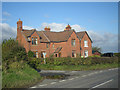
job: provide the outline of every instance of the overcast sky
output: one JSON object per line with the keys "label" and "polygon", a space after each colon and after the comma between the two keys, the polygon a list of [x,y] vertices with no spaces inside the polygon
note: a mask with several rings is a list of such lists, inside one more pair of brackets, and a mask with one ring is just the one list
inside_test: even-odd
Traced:
{"label": "overcast sky", "polygon": [[73,30],[74,28],[76,32],[85,31],[87,31],[91,38],[93,42],[93,46],[97,46],[102,48],[102,52],[118,52],[118,3],[116,2],[63,2],[59,3],[55,2],[20,2],[17,3],[13,2],[3,2],[2,5],[2,23],[0,23],[0,28],[2,25],[2,39],[7,39],[11,37],[12,38],[16,38],[16,32],[17,34],[16,25],[17,27],[16,22],[17,22],[19,18],[23,21],[23,25],[25,29],[28,29],[35,28],[38,30],[44,30],[42,29],[46,26],[49,26],[51,29],[51,31],[57,31],[55,32],[63,31],[66,25],[69,24],[70,24]]}

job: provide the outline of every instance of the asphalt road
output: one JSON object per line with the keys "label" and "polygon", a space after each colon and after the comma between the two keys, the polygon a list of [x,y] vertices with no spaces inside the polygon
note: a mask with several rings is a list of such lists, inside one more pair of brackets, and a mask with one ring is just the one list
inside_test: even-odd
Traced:
{"label": "asphalt road", "polygon": [[39,83],[36,85],[32,87],[29,88],[87,88],[91,89],[96,88],[118,88],[118,68],[112,68],[114,69],[99,70],[83,71],[41,71],[41,73],[46,72],[56,73],[60,72],[58,73],[70,74],[71,76],[65,79],[61,80],[56,79],[56,80],[45,79],[43,82]]}

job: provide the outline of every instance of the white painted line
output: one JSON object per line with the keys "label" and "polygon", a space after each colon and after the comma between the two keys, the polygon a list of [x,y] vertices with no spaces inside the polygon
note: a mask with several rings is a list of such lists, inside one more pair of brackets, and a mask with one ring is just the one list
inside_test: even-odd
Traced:
{"label": "white painted line", "polygon": [[58,82],[63,82],[67,80],[62,80]]}
{"label": "white painted line", "polygon": [[46,86],[48,84],[44,84],[42,85],[38,85],[41,86]]}
{"label": "white painted line", "polygon": [[29,87],[32,88],[38,88],[35,86],[33,87]]}
{"label": "white painted line", "polygon": [[50,84],[55,84],[57,82],[53,82]]}
{"label": "white painted line", "polygon": [[95,88],[105,84],[112,81],[114,79],[110,79],[112,80],[109,80],[105,82],[100,84],[93,87],[91,88]]}
{"label": "white painted line", "polygon": [[111,70],[113,69],[109,69],[107,70]]}
{"label": "white painted line", "polygon": [[96,74],[99,72],[94,72]]}
{"label": "white painted line", "polygon": [[81,77],[86,77],[88,75],[84,75]]}
{"label": "white painted line", "polygon": [[75,78],[71,78],[68,80],[73,80]]}
{"label": "white painted line", "polygon": [[98,72],[102,72],[104,71],[100,71]]}
{"label": "white painted line", "polygon": [[88,74],[88,76],[90,76],[94,74],[95,73],[92,73]]}

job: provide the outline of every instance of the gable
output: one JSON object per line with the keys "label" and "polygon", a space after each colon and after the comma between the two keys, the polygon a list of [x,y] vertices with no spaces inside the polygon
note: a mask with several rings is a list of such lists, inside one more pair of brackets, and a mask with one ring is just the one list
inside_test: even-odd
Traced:
{"label": "gable", "polygon": [[87,32],[85,31],[81,31],[83,32],[78,32],[76,33],[79,39],[79,40],[83,40],[82,39],[84,36],[86,34],[90,40],[92,43],[92,41]]}

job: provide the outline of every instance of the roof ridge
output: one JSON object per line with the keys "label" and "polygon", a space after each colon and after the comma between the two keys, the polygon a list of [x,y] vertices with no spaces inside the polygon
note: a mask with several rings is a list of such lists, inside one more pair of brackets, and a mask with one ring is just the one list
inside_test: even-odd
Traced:
{"label": "roof ridge", "polygon": [[50,41],[43,31],[41,31],[45,37],[46,37],[49,42],[50,42]]}

